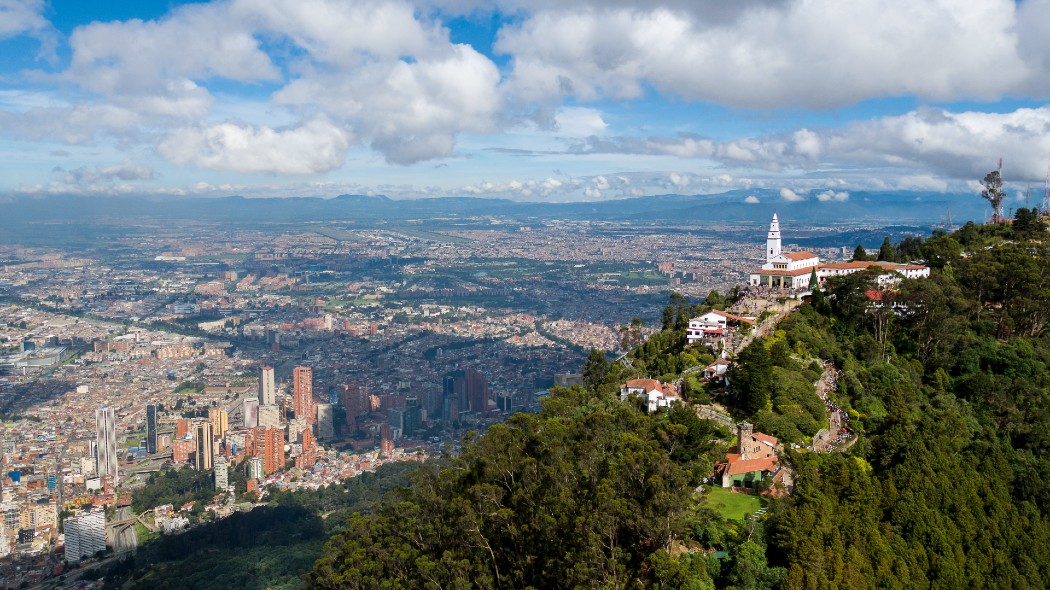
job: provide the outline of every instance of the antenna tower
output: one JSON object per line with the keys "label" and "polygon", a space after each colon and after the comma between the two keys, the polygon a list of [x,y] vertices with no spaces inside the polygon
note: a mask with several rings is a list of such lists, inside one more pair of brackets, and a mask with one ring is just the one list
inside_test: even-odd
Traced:
{"label": "antenna tower", "polygon": [[1050,166],[1048,166],[1043,198],[1041,208],[1041,213],[1045,215],[1050,215]]}
{"label": "antenna tower", "polygon": [[950,208],[946,208],[947,224],[947,229],[949,233],[954,232],[954,228],[950,210]]}

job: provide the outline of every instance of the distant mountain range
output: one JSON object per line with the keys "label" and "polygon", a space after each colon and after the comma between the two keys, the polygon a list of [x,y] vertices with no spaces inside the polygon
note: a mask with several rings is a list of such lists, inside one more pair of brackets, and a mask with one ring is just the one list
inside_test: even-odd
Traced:
{"label": "distant mountain range", "polygon": [[897,224],[927,226],[945,224],[949,208],[955,225],[985,217],[986,207],[978,195],[913,192],[854,192],[844,201],[819,201],[813,197],[794,202],[784,201],[776,190],[741,190],[709,195],[661,195],[591,202],[542,203],[471,197],[451,197],[411,200],[394,200],[384,196],[344,195],[329,199],[313,197],[263,198],[225,197],[219,198],[94,197],[60,195],[41,197],[19,196],[0,199],[0,227],[29,223],[105,223],[153,220],[168,223],[184,221],[212,221],[236,223],[331,221],[351,222],[422,221],[443,225],[475,219],[488,223],[488,217],[523,223],[555,219],[690,225],[745,224],[766,223],[774,210],[796,227],[803,225],[869,227]]}

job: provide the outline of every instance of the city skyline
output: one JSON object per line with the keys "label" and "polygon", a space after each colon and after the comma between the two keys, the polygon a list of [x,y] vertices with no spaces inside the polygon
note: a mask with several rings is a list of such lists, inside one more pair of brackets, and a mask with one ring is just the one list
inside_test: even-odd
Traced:
{"label": "city skyline", "polygon": [[782,201],[840,202],[859,190],[969,191],[1002,158],[1010,197],[1044,181],[1050,157],[1048,86],[1050,1],[944,3],[862,2],[847,9],[830,2],[684,3],[578,3],[568,7],[540,0],[389,2],[272,2],[261,5],[240,0],[161,4],[12,0],[0,6],[0,150],[5,154],[0,194],[323,196],[379,193],[395,198],[474,195],[538,201],[601,200],[641,195],[710,193],[733,189],[774,189]]}

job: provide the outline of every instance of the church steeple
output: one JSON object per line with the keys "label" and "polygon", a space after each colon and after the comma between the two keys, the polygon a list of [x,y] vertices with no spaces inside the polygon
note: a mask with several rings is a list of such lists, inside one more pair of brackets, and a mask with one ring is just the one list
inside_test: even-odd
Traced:
{"label": "church steeple", "polygon": [[782,245],[778,219],[774,212],[767,237],[766,254],[766,263],[770,262],[781,254]]}

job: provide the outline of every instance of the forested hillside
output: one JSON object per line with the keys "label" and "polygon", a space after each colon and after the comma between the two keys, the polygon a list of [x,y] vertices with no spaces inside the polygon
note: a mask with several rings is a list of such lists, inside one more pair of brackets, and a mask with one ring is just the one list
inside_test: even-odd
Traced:
{"label": "forested hillside", "polygon": [[[845,454],[789,450],[781,457],[795,472],[793,493],[771,502],[767,515],[730,521],[713,508],[711,495],[696,491],[731,442],[727,433],[686,405],[652,415],[615,397],[617,384],[633,376],[669,377],[712,358],[711,351],[685,346],[683,321],[701,309],[677,297],[664,315],[664,329],[637,349],[630,370],[593,353],[584,370],[586,388],[557,390],[538,415],[520,415],[465,443],[461,456],[444,459],[416,473],[413,487],[391,493],[371,516],[354,516],[345,531],[330,540],[309,579],[318,588],[1043,588],[1050,585],[1050,343],[1050,254],[1041,220],[1025,211],[1012,226],[967,226],[953,234],[884,245],[879,257],[929,260],[933,276],[880,289],[875,273],[859,273],[832,281],[780,324],[776,332],[745,349],[731,377],[739,385],[720,400],[784,442],[806,443],[824,418],[811,386],[825,360],[841,371],[835,402],[847,410],[859,439]],[[687,399],[704,403],[717,394],[691,376],[683,381]]]}

